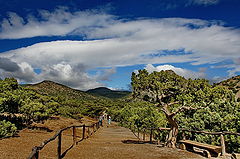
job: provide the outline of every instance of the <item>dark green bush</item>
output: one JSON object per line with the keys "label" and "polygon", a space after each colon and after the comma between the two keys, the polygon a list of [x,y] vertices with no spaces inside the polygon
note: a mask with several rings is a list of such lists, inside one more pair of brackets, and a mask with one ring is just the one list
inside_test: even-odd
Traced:
{"label": "dark green bush", "polygon": [[2,121],[0,121],[0,137],[11,136],[15,134],[17,130],[17,128],[14,123],[13,125],[11,122],[4,120]]}

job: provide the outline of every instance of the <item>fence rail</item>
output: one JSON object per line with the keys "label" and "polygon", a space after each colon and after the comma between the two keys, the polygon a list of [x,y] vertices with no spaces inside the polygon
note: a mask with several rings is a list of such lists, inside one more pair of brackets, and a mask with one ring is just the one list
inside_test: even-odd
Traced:
{"label": "fence rail", "polygon": [[[43,149],[48,143],[58,138],[57,147],[57,155],[58,159],[62,159],[63,158],[62,149],[62,135],[63,131],[70,129],[72,129],[73,135],[72,133],[73,140],[73,144],[72,146],[86,138],[87,138],[90,136],[100,128],[101,124],[100,122],[96,122],[91,125],[77,125],[71,126],[61,129],[58,131],[57,131],[55,135],[48,139],[44,141],[38,146],[33,147],[32,150],[31,154],[29,155],[27,159],[39,159],[39,151]],[[76,128],[80,128],[81,126],[83,129],[82,134],[82,138],[78,141],[77,142],[77,137]],[[86,131],[86,127],[87,129],[87,134]],[[92,127],[92,131],[91,129]]]}
{"label": "fence rail", "polygon": [[197,131],[185,129],[181,129],[179,130],[183,132],[182,136],[184,140],[185,138],[186,140],[185,132],[195,133],[202,134],[215,135],[219,135],[220,137],[220,143],[222,151],[221,154],[224,155],[226,154],[226,147],[225,142],[224,135],[233,135],[240,136],[240,133],[231,132],[227,131],[219,132],[215,132],[201,131]]}
{"label": "fence rail", "polygon": [[[215,135],[219,135],[220,137],[220,143],[222,150],[222,155],[225,155],[226,153],[226,149],[224,135],[233,135],[240,136],[240,133],[234,132],[224,131],[220,132],[216,132],[200,131],[192,130],[181,128],[179,128],[179,131],[182,131],[182,138],[185,139],[186,139],[185,132],[195,133],[202,134]],[[149,142],[152,143],[153,143],[153,139],[154,137],[153,132],[154,130],[161,131],[169,131],[172,129],[170,128],[145,128],[144,130],[140,132],[138,130],[138,137],[140,140],[139,133],[140,133],[144,134],[141,136],[143,136],[143,140],[145,140],[146,136],[146,134],[149,134]],[[150,133],[145,133],[148,131]],[[159,144],[159,141],[158,142]]]}

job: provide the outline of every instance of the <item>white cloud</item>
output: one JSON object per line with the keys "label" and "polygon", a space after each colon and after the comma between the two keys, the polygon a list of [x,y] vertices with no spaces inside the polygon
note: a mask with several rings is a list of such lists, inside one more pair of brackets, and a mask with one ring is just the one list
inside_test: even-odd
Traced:
{"label": "white cloud", "polygon": [[207,6],[210,5],[214,5],[218,3],[219,3],[220,0],[188,0],[188,5],[192,4],[197,5],[203,5]]}
{"label": "white cloud", "polygon": [[[0,54],[0,58],[5,59],[9,59],[12,61],[3,60],[3,62],[14,63],[19,65],[24,62],[29,65],[29,71],[37,68],[43,71],[33,79],[30,75],[34,75],[34,71],[27,76],[32,81],[37,81],[41,79],[53,79],[65,84],[69,82],[72,87],[83,89],[102,85],[98,82],[105,79],[115,72],[115,67],[139,64],[148,64],[175,63],[188,62],[194,65],[207,64],[212,64],[228,60],[233,60],[239,58],[240,42],[240,29],[225,27],[220,23],[216,21],[208,21],[197,19],[171,18],[155,19],[146,19],[127,20],[117,19],[115,16],[102,13],[98,14],[91,12],[79,12],[71,13],[64,9],[59,9],[52,13],[45,11],[41,11],[42,22],[32,17],[24,20],[15,14],[11,13],[11,18],[3,21],[0,36],[2,38],[18,38],[38,36],[47,36],[58,35],[63,36],[69,34],[83,36],[87,39],[84,41],[73,41],[69,40],[38,43],[30,46],[6,52]],[[85,72],[90,69],[105,67],[113,68],[105,72],[106,77],[102,76],[91,76]],[[1,71],[8,73],[7,69]],[[102,39],[100,40],[89,40],[91,39]],[[34,28],[35,25],[38,29]]]}
{"label": "white cloud", "polygon": [[67,85],[71,87],[76,88],[83,90],[88,90],[86,89],[93,88],[103,86],[103,84],[99,83],[97,78],[90,76],[87,74],[85,68],[84,70],[84,66],[72,66],[69,64],[63,62],[63,63],[56,64],[52,66],[45,66],[42,71],[43,73],[38,75],[39,77],[37,78],[44,80],[44,79],[51,80]]}
{"label": "white cloud", "polygon": [[[27,38],[39,36],[64,36],[68,34],[74,34],[76,29],[84,31],[91,30],[91,26],[97,27],[101,27],[109,24],[114,19],[112,15],[101,13],[96,14],[94,10],[92,11],[81,11],[73,13],[69,12],[67,8],[61,7],[52,12],[46,11],[48,10],[43,10],[39,11],[39,17],[35,17],[30,14],[27,18],[23,18],[12,12],[9,12],[8,18],[3,19],[1,25],[0,39],[14,39]],[[41,18],[43,20],[37,20]]]}
{"label": "white cloud", "polygon": [[155,71],[159,72],[163,70],[165,71],[167,70],[171,70],[175,72],[177,74],[186,78],[190,78],[194,79],[199,78],[204,78],[205,76],[205,72],[201,70],[198,72],[196,72],[186,69],[175,67],[171,65],[160,65],[155,67],[151,64],[147,64],[149,65],[146,65],[145,69],[150,73],[154,72]]}
{"label": "white cloud", "polygon": [[[170,19],[142,20],[138,20],[126,22],[119,22],[102,28],[98,28],[86,33],[87,38],[108,38],[101,40],[72,41],[68,40],[64,41],[56,41],[39,43],[31,46],[10,51],[0,55],[10,58],[15,61],[23,61],[25,60],[35,68],[44,65],[48,65],[57,64],[63,62],[69,62],[72,64],[82,64],[93,67],[103,67],[122,66],[138,64],[156,63],[187,62],[191,62],[196,65],[207,63],[216,63],[224,60],[235,59],[239,57],[240,43],[240,30],[224,27],[218,24],[196,19],[168,18]],[[186,53],[178,55],[178,53],[168,55],[163,52],[163,50],[178,50],[183,48]],[[190,24],[195,26],[195,28],[188,27]]]}

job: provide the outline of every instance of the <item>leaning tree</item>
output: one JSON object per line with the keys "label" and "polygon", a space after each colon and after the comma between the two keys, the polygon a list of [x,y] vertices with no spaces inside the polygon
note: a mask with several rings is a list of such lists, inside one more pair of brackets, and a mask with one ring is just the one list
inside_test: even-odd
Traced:
{"label": "leaning tree", "polygon": [[176,74],[172,70],[149,73],[145,70],[139,70],[138,73],[132,73],[132,81],[133,97],[138,99],[142,99],[156,104],[164,113],[169,124],[171,128],[166,142],[166,146],[174,148],[176,147],[176,142],[179,126],[179,124],[176,118],[177,114],[186,112],[193,113],[199,109],[203,109],[209,107],[207,106],[216,100],[212,99],[221,98],[225,98],[226,93],[225,95],[224,91],[217,94],[213,92],[213,88],[206,79],[198,79],[194,80],[190,79],[186,79]]}

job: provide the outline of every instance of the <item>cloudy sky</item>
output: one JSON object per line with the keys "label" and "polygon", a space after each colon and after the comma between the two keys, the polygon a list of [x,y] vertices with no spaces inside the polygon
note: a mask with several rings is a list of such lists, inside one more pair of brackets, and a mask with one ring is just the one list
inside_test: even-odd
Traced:
{"label": "cloudy sky", "polygon": [[45,80],[50,80],[83,90],[103,86],[115,89],[128,89],[132,72],[144,68],[151,72],[171,69],[178,74],[187,78],[206,78],[213,82],[216,82],[240,74],[240,0],[234,0],[140,0],[51,0],[0,0],[0,78],[15,77],[22,83],[35,83]]}

